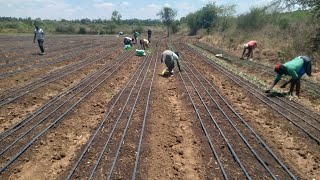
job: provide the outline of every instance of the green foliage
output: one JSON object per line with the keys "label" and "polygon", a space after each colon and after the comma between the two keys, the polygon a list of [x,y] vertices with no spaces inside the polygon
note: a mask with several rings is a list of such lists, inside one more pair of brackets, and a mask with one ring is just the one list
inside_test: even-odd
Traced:
{"label": "green foliage", "polygon": [[[87,18],[79,20],[79,19],[74,20],[70,20],[62,19],[61,21],[51,20],[42,20],[39,18],[35,19],[29,18],[31,17],[25,18],[3,17],[0,17],[0,33],[32,33],[35,25],[39,25],[46,33],[57,33],[74,34],[78,33],[93,34],[104,33],[102,34],[114,33],[118,29],[122,31],[127,33],[131,33],[132,28],[138,24],[139,24],[139,28],[142,32],[143,27],[147,26],[149,27],[162,25],[160,20],[150,20],[152,19],[143,20],[133,19],[121,20],[121,23],[116,26],[112,23],[110,28],[109,26],[112,20],[94,19],[92,20]],[[83,27],[80,33],[80,26]]]}
{"label": "green foliage", "polygon": [[207,33],[211,32],[214,26],[216,25],[218,17],[217,8],[214,3],[210,3],[206,5],[206,6],[199,10],[194,13],[188,14],[184,20],[185,21],[186,21],[188,26],[190,30],[190,35],[193,35],[197,34],[197,31],[202,28],[206,30]]}
{"label": "green foliage", "polygon": [[278,25],[280,29],[285,30],[289,28],[290,26],[289,19],[285,18],[281,18],[279,21],[279,24]]}
{"label": "green foliage", "polygon": [[140,35],[144,30],[144,25],[143,27],[142,23],[139,22],[136,26],[134,31],[133,32],[133,33],[137,31],[137,33],[138,31]]}
{"label": "green foliage", "polygon": [[198,20],[197,22],[198,17],[196,16],[199,14],[194,13],[190,13],[190,14],[186,16],[185,20],[190,30],[189,35],[196,35],[198,31],[201,27],[198,24]]}
{"label": "green foliage", "polygon": [[199,17],[198,20],[200,21],[199,24],[202,28],[206,29],[207,33],[209,33],[214,26],[215,26],[217,18],[217,12],[216,7],[214,3],[209,3],[198,12],[199,13]]}
{"label": "green foliage", "polygon": [[167,36],[169,37],[170,28],[177,14],[177,10],[175,10],[169,7],[164,7],[161,11],[157,13],[157,16],[160,16],[160,18],[167,28]]}
{"label": "green foliage", "polygon": [[173,34],[177,33],[180,29],[180,25],[181,25],[179,21],[175,21],[172,23],[171,30]]}
{"label": "green foliage", "polygon": [[239,16],[237,20],[237,27],[244,30],[255,30],[263,28],[266,23],[267,14],[266,13],[266,9],[264,8],[252,8],[249,13],[245,14]]}
{"label": "green foliage", "polygon": [[236,19],[232,16],[234,15],[236,11],[235,10],[235,5],[228,5],[224,6],[224,5],[216,8],[217,12],[217,26],[219,30],[223,32],[230,28],[235,21]]}
{"label": "green foliage", "polygon": [[114,10],[112,13],[111,20],[112,21],[117,24],[120,24],[121,22],[122,15],[121,17],[121,15],[118,11]]}
{"label": "green foliage", "polygon": [[79,34],[86,34],[87,32],[86,28],[82,26],[81,26],[79,30]]}

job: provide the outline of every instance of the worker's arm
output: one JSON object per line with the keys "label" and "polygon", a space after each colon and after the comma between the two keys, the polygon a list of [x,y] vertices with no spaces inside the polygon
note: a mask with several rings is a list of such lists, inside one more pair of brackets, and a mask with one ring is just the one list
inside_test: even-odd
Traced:
{"label": "worker's arm", "polygon": [[35,44],[36,34],[36,33],[34,33],[34,42]]}
{"label": "worker's arm", "polygon": [[270,93],[270,92],[273,88],[279,81],[281,79],[281,75],[277,74],[277,75],[271,87],[264,92],[269,93]]}
{"label": "worker's arm", "polygon": [[279,87],[284,88],[288,85],[288,84],[292,82],[293,79],[291,78],[290,80],[286,82],[282,85]]}

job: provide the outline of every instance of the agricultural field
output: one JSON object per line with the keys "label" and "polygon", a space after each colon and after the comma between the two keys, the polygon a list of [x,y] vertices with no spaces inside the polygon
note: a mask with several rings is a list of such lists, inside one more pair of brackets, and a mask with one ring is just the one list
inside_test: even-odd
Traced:
{"label": "agricultural field", "polygon": [[[135,56],[135,49],[140,48],[140,44],[134,44],[132,50],[123,51],[123,37],[90,35],[50,35],[46,37],[44,46],[46,51],[46,55],[39,55],[37,44],[32,43],[33,37],[24,35],[15,36],[3,35],[0,40],[0,179],[229,179],[316,179],[320,177],[320,82],[316,79],[303,79],[301,98],[288,98],[281,90],[266,94],[263,90],[271,83],[275,76],[272,67],[257,61],[240,60],[235,55],[204,43],[195,38],[185,37],[166,38],[161,36],[153,36],[145,57]],[[179,52],[182,71],[175,70],[174,75],[169,77],[158,76],[165,67],[160,62],[161,53],[168,48]],[[214,57],[221,52],[223,57]]]}

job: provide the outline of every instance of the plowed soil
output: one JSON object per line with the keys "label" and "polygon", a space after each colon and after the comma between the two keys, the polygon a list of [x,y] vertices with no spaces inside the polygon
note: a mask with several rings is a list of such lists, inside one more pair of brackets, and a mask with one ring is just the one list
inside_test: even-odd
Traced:
{"label": "plowed soil", "polygon": [[[11,92],[26,92],[14,100],[0,106],[0,133],[1,143],[7,139],[2,139],[8,131],[20,126],[24,119],[35,114],[51,100],[70,91],[75,91],[74,87],[82,82],[91,75],[106,67],[116,65],[105,73],[111,73],[109,77],[62,117],[62,119],[40,136],[0,174],[0,179],[65,179],[102,120],[118,95],[144,62],[144,57],[135,56],[134,51],[141,46],[137,44],[133,44],[133,50],[127,51],[123,50],[123,37],[103,36],[47,36],[45,42],[46,54],[41,56],[37,54],[39,48],[31,42],[32,36],[16,36],[7,41],[10,36],[0,36],[0,42],[7,46],[1,46],[0,55],[0,97],[1,102],[12,99],[15,95],[6,96]],[[217,160],[213,154],[198,117],[181,78],[180,73],[175,67],[173,76],[165,77],[158,75],[165,68],[164,64],[160,64],[160,54],[168,47],[169,39],[155,36],[153,42],[160,40],[157,46],[152,43],[146,53],[151,56],[148,61],[156,62],[156,68],[151,67],[147,71],[146,86],[151,84],[152,71],[156,72],[151,89],[150,98],[136,178],[141,179],[223,179]],[[320,145],[298,129],[277,112],[257,99],[232,81],[225,75],[207,64],[198,56],[192,53],[187,48],[182,48],[180,53],[186,61],[193,63],[198,70],[209,80],[228,101],[231,105],[247,122],[298,179],[318,179],[320,175]],[[110,179],[129,179],[133,173],[130,164],[134,165],[138,139],[145,109],[139,108],[134,110],[135,114],[129,128],[127,138],[122,142],[123,146],[119,154],[125,158],[120,159]],[[240,171],[233,171],[232,167],[224,167],[230,179],[242,179],[245,175]],[[319,104],[307,101],[308,97],[304,97],[306,106],[311,111],[320,114]],[[41,81],[47,77],[51,81],[32,90],[23,89],[33,83]],[[0,168],[4,167],[7,162],[13,158],[6,152],[1,154]],[[144,106],[149,88],[145,86],[138,102]],[[106,178],[108,174],[108,169],[99,166],[98,171],[104,176],[95,179]],[[86,159],[85,166],[90,170],[94,165],[95,159]],[[71,179],[87,179],[88,175],[84,172],[71,177]],[[261,174],[250,174],[253,179],[272,179]],[[217,144],[221,152],[225,152],[229,149],[221,144]],[[112,122],[110,121],[101,131],[107,131]],[[116,120],[116,115],[123,109],[119,108],[111,118]],[[53,79],[52,75],[62,73],[61,78]],[[121,129],[116,132],[118,138],[123,134]],[[118,63],[123,63],[120,67],[112,73]],[[126,102],[126,98],[120,98],[120,104]],[[95,152],[93,144],[88,152]],[[15,150],[19,151],[24,146],[17,146]],[[234,66],[241,71],[247,71],[240,67]],[[247,169],[252,173],[255,166]],[[1,145],[0,150],[3,151],[6,146]],[[176,41],[186,42],[182,38]],[[108,150],[113,153],[111,145]],[[127,113],[125,119],[130,118]],[[124,92],[129,95],[129,90]],[[80,101],[80,96],[75,99]],[[61,71],[68,67],[67,71]],[[107,157],[103,158],[107,163]],[[236,151],[241,152],[240,148]]]}

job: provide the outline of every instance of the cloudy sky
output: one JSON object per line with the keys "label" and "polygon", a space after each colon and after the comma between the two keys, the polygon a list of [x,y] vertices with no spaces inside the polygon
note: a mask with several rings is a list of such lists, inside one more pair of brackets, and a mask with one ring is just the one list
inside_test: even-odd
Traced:
{"label": "cloudy sky", "polygon": [[[0,0],[0,16],[22,17],[26,17],[46,19],[54,19],[58,20],[63,19],[80,19],[84,18],[95,19],[101,18],[102,19],[110,19],[112,11],[115,10],[119,11],[122,16],[122,19],[130,19],[134,18],[141,19],[159,19],[156,15],[159,10],[166,6],[176,9],[178,13],[177,17],[178,19],[185,16],[189,13],[197,10],[204,6],[209,0],[134,0],[136,1],[128,0]],[[248,12],[251,7],[253,7],[265,4],[271,0],[216,0],[216,5],[225,5],[236,4],[236,8],[237,14]]]}

